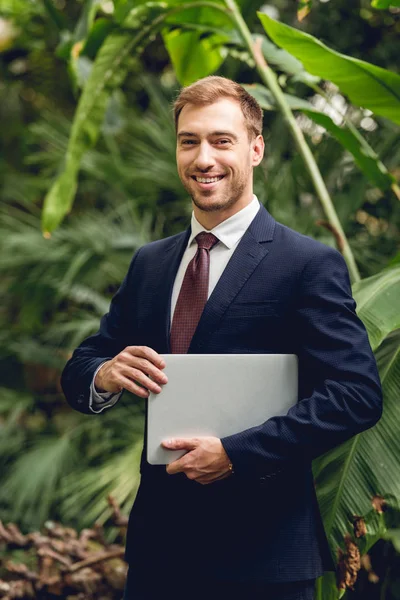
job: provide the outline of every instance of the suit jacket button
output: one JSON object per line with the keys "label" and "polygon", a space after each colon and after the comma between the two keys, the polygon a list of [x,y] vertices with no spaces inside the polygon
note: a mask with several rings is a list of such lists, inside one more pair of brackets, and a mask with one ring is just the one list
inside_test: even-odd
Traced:
{"label": "suit jacket button", "polygon": [[84,400],[84,395],[82,394],[81,393],[78,397],[77,402],[80,404],[82,404]]}

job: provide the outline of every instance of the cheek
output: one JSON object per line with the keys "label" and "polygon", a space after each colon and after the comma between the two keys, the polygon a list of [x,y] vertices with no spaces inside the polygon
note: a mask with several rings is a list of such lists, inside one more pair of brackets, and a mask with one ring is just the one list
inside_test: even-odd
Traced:
{"label": "cheek", "polygon": [[184,156],[177,154],[177,167],[178,171],[183,173],[189,166],[191,162],[190,158],[186,155],[187,156]]}
{"label": "cheek", "polygon": [[177,170],[179,175],[182,175],[184,173],[185,167],[181,160],[178,162],[177,163]]}

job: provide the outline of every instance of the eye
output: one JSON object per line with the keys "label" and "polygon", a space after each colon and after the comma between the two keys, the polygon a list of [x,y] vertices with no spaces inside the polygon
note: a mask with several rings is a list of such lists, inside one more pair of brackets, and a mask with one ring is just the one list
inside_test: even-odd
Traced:
{"label": "eye", "polygon": [[227,145],[231,143],[232,142],[228,139],[220,139],[216,141],[216,144],[219,145]]}
{"label": "eye", "polygon": [[196,144],[196,140],[190,139],[186,139],[188,140],[183,140],[181,141],[181,145],[186,146],[188,146]]}

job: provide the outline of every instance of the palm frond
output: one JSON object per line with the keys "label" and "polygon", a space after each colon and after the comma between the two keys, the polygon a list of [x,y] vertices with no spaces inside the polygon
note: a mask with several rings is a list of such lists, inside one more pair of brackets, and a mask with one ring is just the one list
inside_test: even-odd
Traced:
{"label": "palm frond", "polygon": [[65,472],[76,461],[76,452],[68,437],[66,435],[41,440],[31,447],[24,449],[24,453],[13,463],[5,477],[0,492],[0,501],[10,507],[11,518],[17,518],[26,528],[40,527],[48,516],[50,507],[58,495],[59,486]]}
{"label": "palm frond", "polygon": [[139,440],[127,447],[124,451],[114,455],[110,458],[104,457],[104,462],[99,467],[72,474],[64,479],[62,489],[61,511],[64,518],[68,521],[76,519],[77,515],[76,506],[80,508],[80,523],[88,525],[94,522],[104,523],[110,517],[110,510],[107,504],[107,496],[111,494],[125,512],[129,509],[135,497],[139,480],[139,464],[143,440]]}

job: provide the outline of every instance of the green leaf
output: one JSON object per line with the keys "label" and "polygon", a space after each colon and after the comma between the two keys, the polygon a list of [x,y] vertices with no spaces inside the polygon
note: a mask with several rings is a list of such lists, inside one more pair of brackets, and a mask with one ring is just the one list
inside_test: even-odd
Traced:
{"label": "green leaf", "polygon": [[102,4],[103,0],[86,0],[84,4],[81,16],[79,19],[74,32],[74,38],[76,42],[86,39],[92,27],[98,10]]}
{"label": "green leaf", "polygon": [[302,63],[291,54],[282,48],[279,48],[274,44],[264,35],[257,34],[253,36],[255,42],[261,41],[261,46],[262,52],[268,64],[276,66],[279,69],[290,75],[298,75],[305,72]]}
{"label": "green leaf", "polygon": [[87,56],[82,56],[80,55],[76,58],[71,58],[68,67],[71,79],[73,84],[74,90],[76,92],[85,85],[89,78],[92,69],[93,63]]}
{"label": "green leaf", "polygon": [[[324,128],[347,150],[353,155],[355,161],[368,179],[381,189],[385,190],[390,189],[395,181],[395,179],[389,172],[372,149],[364,140],[361,135],[357,135],[345,126],[341,127],[335,124],[331,117],[326,114],[316,110],[310,102],[292,95],[284,94],[286,101],[292,110],[300,110],[316,123]],[[265,87],[259,84],[253,85],[244,85],[248,92],[254,96],[264,110],[276,110],[275,101],[270,91]]]}
{"label": "green leaf", "polygon": [[67,29],[67,23],[65,18],[62,12],[55,7],[53,0],[43,0],[43,3],[50,17],[60,32]]}
{"label": "green leaf", "polygon": [[393,257],[389,263],[389,266],[393,266],[399,264],[400,264],[400,253],[399,253]]}
{"label": "green leaf", "polygon": [[400,265],[387,269],[376,275],[363,280],[355,284],[353,288],[354,295],[357,302],[357,312],[367,329],[372,349],[375,351],[390,332],[400,327],[400,313],[398,301],[400,297]]}
{"label": "green leaf", "polygon": [[[115,31],[108,36],[101,47],[79,101],[72,128],[64,161],[64,167],[45,198],[42,217],[42,227],[44,232],[51,232],[56,228],[71,208],[77,188],[77,178],[81,160],[86,151],[94,145],[97,140],[104,118],[109,99],[113,90],[120,85],[125,77],[128,66],[127,61],[131,53],[146,37],[158,21],[157,19],[164,14],[166,9],[158,3],[156,7],[152,6],[147,15],[146,26],[143,26],[143,12],[138,21],[140,29],[136,35],[131,31]],[[133,18],[131,10],[127,17],[132,23]]]}
{"label": "green leaf", "polygon": [[139,482],[139,469],[143,440],[140,438],[123,451],[115,454],[103,460],[101,466],[83,471],[78,477],[76,472],[70,474],[65,478],[63,488],[61,492],[61,509],[64,517],[68,520],[72,519],[76,513],[76,506],[80,506],[85,515],[85,520],[88,525],[96,521],[102,524],[110,517],[110,510],[106,502],[107,496],[111,494],[124,511],[128,513],[135,497]]}
{"label": "green leaf", "polygon": [[400,7],[400,0],[372,0],[371,5],[373,8],[380,9],[387,9],[391,7]]}
{"label": "green leaf", "polygon": [[356,135],[348,128],[345,125],[341,127],[335,124],[333,120],[327,115],[314,109],[312,110],[303,109],[302,112],[311,118],[314,122],[323,127],[347,150],[352,154],[356,163],[367,178],[375,185],[383,190],[387,190],[391,189],[396,180],[389,172],[378,156],[360,135]]}
{"label": "green leaf", "polygon": [[[377,350],[376,355],[384,395],[384,409],[382,418],[373,428],[357,436],[314,461],[314,473],[316,480],[318,500],[333,558],[337,559],[337,547],[344,549],[344,537],[347,533],[357,544],[363,555],[398,519],[400,514],[400,478],[396,475],[399,471],[400,445],[397,424],[400,420],[400,405],[398,401],[400,394],[400,330],[398,329],[389,334]],[[374,314],[379,323],[380,337],[398,326],[399,319],[393,319],[394,308],[389,306],[390,302],[396,308],[400,282],[400,269],[397,268],[365,280],[355,286],[354,294],[359,303],[361,317]],[[356,537],[354,527],[355,517],[362,517],[366,526],[366,534]],[[396,272],[394,276],[397,280],[397,295],[393,295],[393,281],[389,275],[391,271]],[[379,513],[375,498],[383,499],[384,511]],[[327,584],[322,581],[319,585],[322,591],[327,590]],[[327,596],[321,593],[317,600],[324,600]],[[385,299],[386,293],[390,299],[389,304]],[[371,297],[366,303],[367,296]]]}
{"label": "green leaf", "polygon": [[[346,124],[340,127],[326,114],[316,110],[313,105],[302,107],[289,102],[289,97],[287,99],[292,110],[300,109],[316,123],[324,127],[345,148],[354,156],[355,161],[368,179],[376,186],[385,191],[391,189],[400,200],[400,191],[394,178],[380,159],[378,155],[354,126],[350,127]],[[302,63],[286,51],[277,47],[264,36],[256,35],[252,37],[256,41],[261,40],[262,51],[265,58],[270,65],[274,65],[284,72],[292,76],[292,81],[300,81],[315,91],[315,86],[321,78],[316,77],[305,71]],[[265,108],[265,110],[273,110],[273,108]]]}
{"label": "green leaf", "polygon": [[339,596],[339,592],[336,583],[336,578],[335,573],[331,572],[326,572],[324,575],[316,580],[315,593],[315,600],[338,600]]}
{"label": "green leaf", "polygon": [[171,32],[163,32],[164,41],[174,67],[175,73],[178,80],[183,86],[189,85],[198,79],[211,74],[219,68],[225,59],[226,51],[223,47],[226,38],[219,35],[211,35],[204,38],[201,33],[195,32],[181,32],[179,29]]}
{"label": "green leaf", "polygon": [[164,41],[176,74],[177,78],[182,85],[189,85],[198,79],[214,73],[222,64],[227,55],[225,44],[234,42],[241,43],[239,38],[232,38],[233,23],[225,13],[212,7],[189,7],[168,17],[166,22],[169,26],[174,25],[178,27],[163,31]]}
{"label": "green leaf", "polygon": [[83,48],[81,54],[85,55],[93,59],[96,55],[99,49],[106,38],[112,30],[114,28],[114,24],[110,20],[103,18],[98,18],[95,22],[91,28],[89,33],[87,37]]}
{"label": "green leaf", "polygon": [[76,453],[68,438],[65,434],[63,437],[57,437],[40,440],[31,448],[25,448],[23,453],[18,458],[9,471],[9,475],[4,481],[0,496],[2,500],[8,502],[12,499],[14,517],[23,515],[22,520],[24,526],[28,527],[41,526],[48,514],[49,508],[54,499],[64,473],[69,465],[76,460]]}
{"label": "green leaf", "polygon": [[390,540],[398,553],[400,553],[400,528],[393,528],[395,529],[391,529],[385,534],[384,538],[387,540]]}
{"label": "green leaf", "polygon": [[305,69],[312,74],[334,82],[350,99],[355,104],[369,109],[373,112],[400,124],[400,76],[382,68],[354,58],[343,55],[329,48],[312,36],[274,20],[264,13],[258,13],[263,26],[269,37],[279,46],[285,49],[302,62]]}

